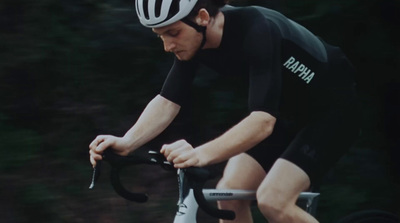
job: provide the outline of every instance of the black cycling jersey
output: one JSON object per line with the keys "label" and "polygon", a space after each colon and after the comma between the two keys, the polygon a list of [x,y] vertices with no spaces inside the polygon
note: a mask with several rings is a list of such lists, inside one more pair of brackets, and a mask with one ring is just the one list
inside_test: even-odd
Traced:
{"label": "black cycling jersey", "polygon": [[161,95],[174,102],[180,104],[188,98],[194,77],[200,63],[211,68],[223,76],[238,75],[246,75],[249,79],[249,85],[248,106],[250,111],[265,111],[278,118],[272,135],[258,145],[247,152],[268,171],[276,159],[281,158],[291,161],[305,171],[313,184],[319,181],[323,175],[345,152],[349,147],[357,134],[358,128],[357,117],[358,113],[353,75],[354,69],[340,49],[327,44],[302,26],[273,10],[255,6],[240,8],[228,6],[222,9],[225,19],[222,41],[219,47],[215,49],[200,50],[191,61],[183,61],[175,60],[162,89]]}
{"label": "black cycling jersey", "polygon": [[[275,11],[265,8],[255,6],[239,8],[229,6],[222,9],[225,19],[222,41],[218,49],[212,49],[200,50],[191,61],[180,61],[176,59],[161,91],[161,95],[179,104],[189,96],[189,91],[199,63],[208,66],[223,75],[247,75],[249,79],[249,95],[248,102],[250,111],[265,111],[276,117],[280,114],[294,116],[306,116],[329,107],[336,106],[338,102],[347,98],[347,92],[353,89],[353,77],[350,72],[351,67],[339,49],[325,43],[305,28]],[[342,67],[348,65],[348,71],[343,71]]]}

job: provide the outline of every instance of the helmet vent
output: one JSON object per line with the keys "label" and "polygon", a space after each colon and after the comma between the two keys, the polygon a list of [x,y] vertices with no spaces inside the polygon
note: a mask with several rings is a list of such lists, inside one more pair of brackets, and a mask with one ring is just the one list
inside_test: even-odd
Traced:
{"label": "helmet vent", "polygon": [[180,1],[178,0],[172,0],[172,1],[169,12],[168,19],[169,19],[175,15],[180,11],[180,3],[179,5]]}
{"label": "helmet vent", "polygon": [[143,7],[144,17],[147,19],[151,18],[149,16],[149,11],[148,13],[149,9],[148,11],[149,2],[148,0],[144,0],[143,3]]}
{"label": "helmet vent", "polygon": [[161,12],[161,8],[162,0],[156,0],[155,11],[155,16],[158,17],[160,16]]}
{"label": "helmet vent", "polygon": [[145,26],[150,28],[154,28],[166,26],[178,21],[186,17],[192,10],[198,0],[136,0],[136,12],[138,16],[141,23]]}

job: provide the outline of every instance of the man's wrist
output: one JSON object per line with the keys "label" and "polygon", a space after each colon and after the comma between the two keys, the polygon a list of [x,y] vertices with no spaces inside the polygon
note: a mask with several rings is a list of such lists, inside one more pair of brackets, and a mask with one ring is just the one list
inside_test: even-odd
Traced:
{"label": "man's wrist", "polygon": [[124,136],[120,138],[122,146],[126,150],[128,154],[134,151],[135,149],[133,136],[124,135]]}
{"label": "man's wrist", "polygon": [[197,166],[200,167],[208,166],[210,164],[210,160],[209,157],[206,152],[204,148],[205,147],[197,147],[196,149],[195,147],[195,152],[198,159],[198,163]]}

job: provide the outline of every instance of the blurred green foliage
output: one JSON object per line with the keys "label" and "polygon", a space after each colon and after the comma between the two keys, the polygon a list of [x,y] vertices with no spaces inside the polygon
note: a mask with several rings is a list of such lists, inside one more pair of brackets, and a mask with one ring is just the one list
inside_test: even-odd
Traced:
{"label": "blurred green foliage", "polygon": [[11,173],[21,171],[21,167],[32,159],[35,159],[38,154],[41,144],[41,136],[32,130],[19,128],[5,124],[6,117],[0,113],[0,120],[1,132],[0,139],[2,148],[8,152],[0,157],[0,172],[6,172]]}
{"label": "blurred green foliage", "polygon": [[[148,101],[158,93],[173,58],[163,52],[161,43],[151,31],[142,27],[137,21],[131,0],[75,0],[63,1],[41,0],[1,0],[0,6],[0,147],[2,154],[0,158],[0,211],[3,222],[131,222],[135,219],[144,222],[169,222],[173,217],[170,206],[175,204],[174,184],[169,180],[160,184],[158,173],[141,176],[148,181],[147,188],[156,193],[162,191],[172,195],[158,194],[155,203],[140,206],[129,204],[115,196],[105,177],[96,191],[90,193],[87,189],[91,172],[87,152],[88,143],[98,134],[123,134],[134,122]],[[358,77],[359,89],[364,108],[362,133],[352,153],[340,162],[334,173],[321,188],[323,194],[320,218],[327,222],[333,222],[336,218],[359,208],[378,208],[396,211],[394,206],[400,197],[398,174],[395,157],[399,155],[399,55],[399,0],[300,1],[296,0],[277,1],[273,0],[243,1],[235,0],[231,4],[238,5],[256,4],[274,8],[304,25],[328,42],[342,47],[359,71]],[[195,102],[184,110],[182,115],[167,133],[156,140],[155,144],[190,133],[195,145],[219,134],[246,114],[246,99],[241,92],[246,92],[236,79],[221,81],[211,71],[204,69],[196,80],[193,95]]]}

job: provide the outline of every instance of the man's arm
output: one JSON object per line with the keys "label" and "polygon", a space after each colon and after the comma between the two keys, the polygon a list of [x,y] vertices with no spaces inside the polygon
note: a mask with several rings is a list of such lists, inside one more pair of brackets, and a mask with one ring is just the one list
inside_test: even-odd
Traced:
{"label": "man's arm", "polygon": [[179,112],[181,106],[159,95],[150,101],[135,124],[133,126],[123,137],[118,137],[110,135],[98,135],[89,146],[90,160],[93,166],[96,165],[96,160],[101,160],[103,151],[110,147],[118,154],[123,155],[127,155],[149,141],[154,138],[167,128]]}
{"label": "man's arm", "polygon": [[218,163],[229,159],[234,156],[250,149],[272,134],[276,120],[276,118],[266,112],[256,111],[258,112],[253,112],[248,116],[219,137],[211,141],[196,148],[200,158],[201,166],[203,166]]}
{"label": "man's arm", "polygon": [[179,105],[167,99],[160,95],[158,95],[151,101],[150,101],[133,127],[125,134],[123,138],[130,142],[129,148],[130,152],[131,152],[148,142],[157,136],[167,128],[177,115],[179,113],[180,107]]}
{"label": "man's arm", "polygon": [[204,166],[221,162],[248,150],[266,138],[272,133],[276,120],[276,118],[265,112],[258,111],[252,113],[236,125],[219,137],[194,149],[190,144],[183,140],[178,141],[168,145],[164,145],[161,151],[167,158],[170,161],[174,163],[176,168],[183,168],[193,166]]}

